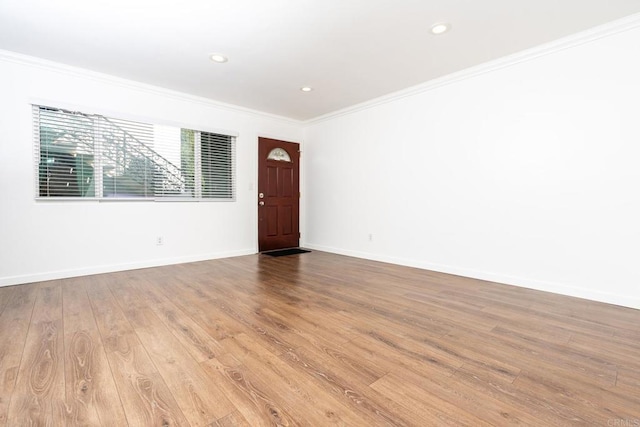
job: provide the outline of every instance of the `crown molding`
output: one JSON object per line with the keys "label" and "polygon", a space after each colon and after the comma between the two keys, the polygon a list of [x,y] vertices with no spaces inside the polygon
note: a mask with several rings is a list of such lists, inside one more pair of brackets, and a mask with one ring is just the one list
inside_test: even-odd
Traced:
{"label": "crown molding", "polygon": [[608,37],[640,27],[640,13],[638,13],[597,27],[491,61],[472,67],[361,103],[307,120],[299,120],[247,108],[173,90],[59,63],[43,59],[0,49],[0,62],[10,62],[38,68],[135,90],[233,112],[247,114],[294,125],[311,126],[325,121],[426,92],[460,81],[505,68]]}
{"label": "crown molding", "polygon": [[398,91],[307,120],[301,122],[306,126],[311,126],[329,120],[361,111],[433,90],[448,85],[464,80],[529,61],[558,52],[631,30],[640,27],[640,13],[638,13],[560,39],[540,45],[494,60],[450,74]]}
{"label": "crown molding", "polygon": [[37,68],[70,76],[118,86],[128,89],[183,101],[191,102],[209,107],[256,116],[300,126],[303,122],[298,120],[240,106],[217,101],[207,98],[189,94],[111,75],[64,64],[40,58],[0,49],[0,62],[7,62]]}

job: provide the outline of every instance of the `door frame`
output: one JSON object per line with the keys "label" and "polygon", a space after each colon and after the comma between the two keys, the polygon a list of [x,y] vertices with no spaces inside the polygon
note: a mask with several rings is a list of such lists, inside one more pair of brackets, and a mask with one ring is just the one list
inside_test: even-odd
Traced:
{"label": "door frame", "polygon": [[[275,137],[262,136],[258,136],[257,152],[256,177],[256,190],[253,194],[256,210],[255,224],[256,230],[256,253],[261,252],[260,242],[261,238],[260,231],[260,220],[261,216],[259,202],[260,200],[259,195],[261,191],[261,182],[260,169],[262,157],[267,155],[261,152],[261,141],[265,140],[290,144],[295,144],[297,147],[297,181],[296,185],[298,190],[297,207],[297,231],[298,235],[297,242],[297,246],[300,246],[302,218],[300,213],[302,208],[301,203],[302,197],[301,193],[302,171],[302,166],[301,162],[302,156],[302,143],[283,139]],[[272,249],[263,249],[262,252],[267,251]]]}

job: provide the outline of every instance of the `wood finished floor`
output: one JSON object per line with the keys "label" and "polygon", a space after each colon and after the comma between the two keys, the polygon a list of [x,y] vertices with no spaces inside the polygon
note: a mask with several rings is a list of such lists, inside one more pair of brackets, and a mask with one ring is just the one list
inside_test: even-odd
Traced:
{"label": "wood finished floor", "polygon": [[219,426],[306,425],[311,426],[550,425],[640,426],[640,311],[625,308],[443,274],[317,252],[278,258],[258,255],[0,288],[0,426],[50,425],[55,426]]}

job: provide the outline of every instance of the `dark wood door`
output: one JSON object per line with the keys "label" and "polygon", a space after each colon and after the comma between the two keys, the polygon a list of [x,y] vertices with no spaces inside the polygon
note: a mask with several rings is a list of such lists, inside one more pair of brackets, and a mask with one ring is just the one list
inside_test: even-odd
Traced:
{"label": "dark wood door", "polygon": [[258,221],[259,251],[263,251],[295,247],[299,247],[299,201],[300,197],[299,188],[299,144],[266,138],[259,138],[258,183]]}

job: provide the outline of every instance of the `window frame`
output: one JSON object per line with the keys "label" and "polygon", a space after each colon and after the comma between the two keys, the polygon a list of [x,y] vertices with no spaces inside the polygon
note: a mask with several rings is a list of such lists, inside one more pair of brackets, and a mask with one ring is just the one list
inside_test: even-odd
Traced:
{"label": "window frame", "polygon": [[[31,110],[33,159],[35,181],[34,185],[35,201],[40,202],[83,202],[87,201],[110,202],[237,202],[237,152],[238,132],[213,128],[207,126],[189,125],[180,122],[119,113],[107,112],[103,110],[83,107],[77,107],[58,102],[50,102],[39,100],[30,100],[29,106]],[[229,152],[230,172],[228,176],[230,189],[230,197],[202,197],[202,188],[194,189],[193,195],[183,194],[172,195],[134,196],[120,196],[108,197],[103,194],[104,184],[101,176],[96,175],[92,184],[94,188],[94,195],[86,197],[82,196],[53,196],[41,195],[41,188],[40,169],[42,149],[40,115],[40,108],[44,108],[69,113],[79,113],[86,116],[100,116],[119,121],[130,121],[152,126],[156,125],[174,127],[181,131],[186,130],[192,131],[198,135],[202,133],[213,134],[229,138]],[[98,152],[101,148],[99,142],[94,142],[94,152]],[[197,155],[196,166],[201,167],[201,158]],[[201,149],[198,145],[195,155],[200,154]],[[202,172],[198,170],[197,176],[201,176]],[[193,184],[200,186],[200,182]],[[105,158],[103,153],[100,158]],[[180,149],[179,141],[177,149]]]}

